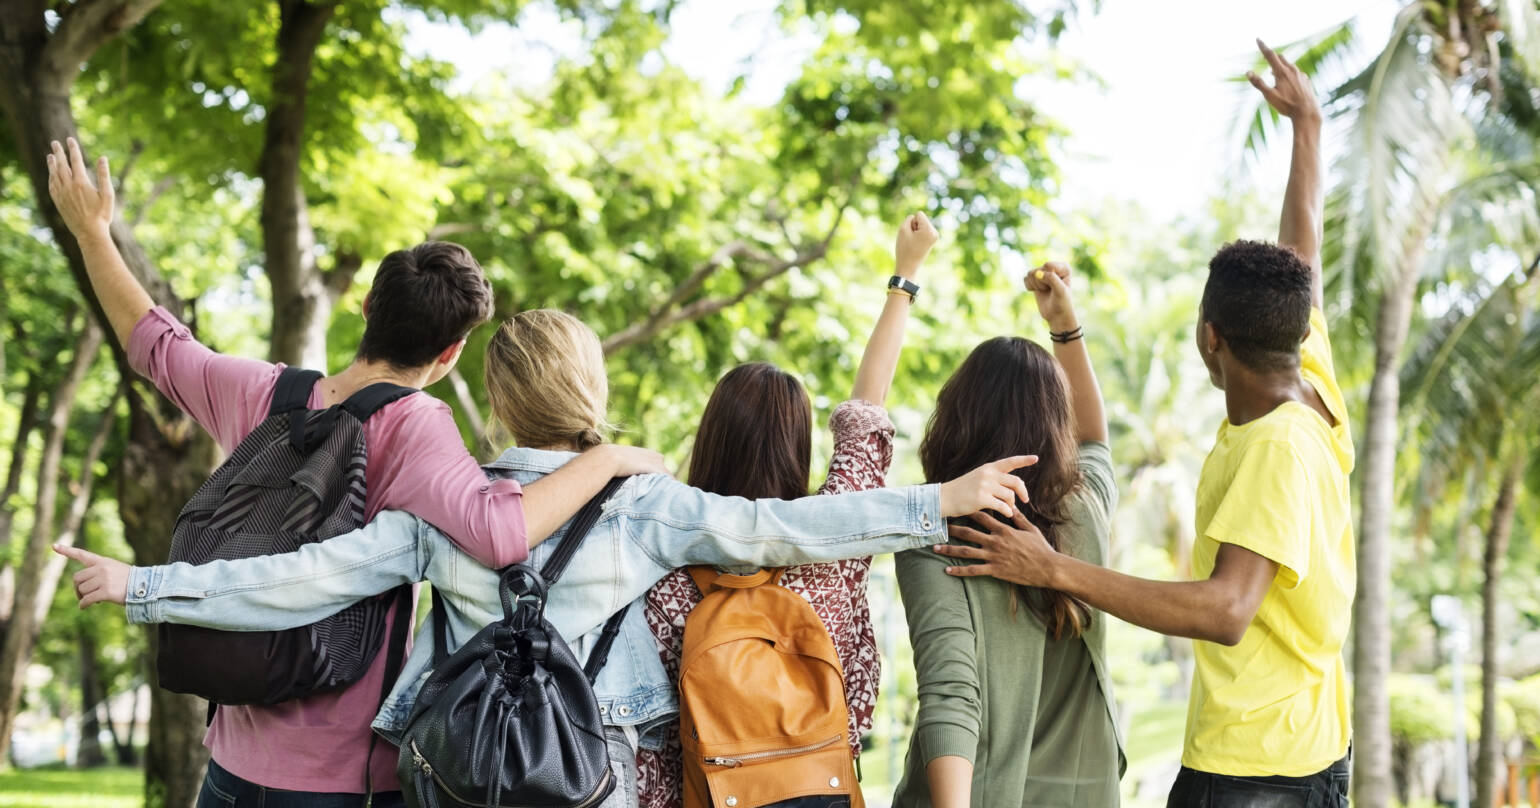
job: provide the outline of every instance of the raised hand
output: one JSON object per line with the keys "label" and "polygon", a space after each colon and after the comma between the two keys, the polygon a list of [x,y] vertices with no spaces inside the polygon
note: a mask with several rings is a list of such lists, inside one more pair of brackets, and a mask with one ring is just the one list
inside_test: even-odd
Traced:
{"label": "raised hand", "polygon": [[83,564],[84,568],[74,574],[73,581],[80,608],[83,609],[96,603],[107,602],[121,605],[125,602],[128,578],[131,566],[126,563],[71,546],[56,544],[52,547],[56,553]]}
{"label": "raised hand", "polygon": [[984,464],[965,475],[940,485],[942,516],[947,517],[967,516],[986,510],[993,510],[1008,518],[1016,514],[1015,501],[1027,502],[1031,500],[1024,482],[1011,471],[1037,463],[1038,457],[1034,455],[1019,455]]}
{"label": "raised hand", "polygon": [[911,279],[916,275],[923,260],[939,239],[939,234],[925,214],[918,212],[906,218],[899,228],[895,245],[896,274]]}
{"label": "raised hand", "polygon": [[1258,38],[1257,45],[1272,69],[1274,85],[1270,86],[1254,72],[1248,71],[1247,78],[1278,113],[1297,122],[1319,122],[1322,113],[1308,76],[1294,64],[1274,51]]}
{"label": "raised hand", "polygon": [[1071,269],[1067,264],[1060,262],[1049,262],[1028,272],[1024,280],[1025,288],[1034,294],[1038,310],[1053,332],[1070,331],[1079,326],[1070,292]]}
{"label": "raised hand", "polygon": [[51,141],[51,152],[46,157],[49,174],[49,194],[67,227],[78,237],[98,232],[105,233],[109,227],[115,212],[114,193],[106,156],[99,157],[94,167],[95,181],[85,165],[79,145],[74,138],[68,138],[67,149],[57,141]]}

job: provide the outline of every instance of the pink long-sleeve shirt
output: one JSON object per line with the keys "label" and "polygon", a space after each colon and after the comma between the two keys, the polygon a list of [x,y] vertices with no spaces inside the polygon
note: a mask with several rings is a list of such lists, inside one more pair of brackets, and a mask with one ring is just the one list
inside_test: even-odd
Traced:
{"label": "pink long-sleeve shirt", "polygon": [[[497,568],[526,559],[528,551],[520,485],[511,480],[489,480],[466,448],[447,405],[426,394],[413,394],[386,405],[363,425],[367,451],[365,516],[370,519],[383,509],[407,510],[430,522],[481,563]],[[362,793],[372,720],[378,707],[387,654],[379,653],[364,677],[343,690],[268,707],[221,706],[204,740],[219,765],[241,778],[267,787],[297,791]],[[148,312],[135,326],[128,345],[129,364],[212,435],[227,454],[266,417],[282,365],[218,354],[196,341],[188,328],[159,306]],[[376,792],[400,789],[395,773],[397,750],[381,739],[371,760],[371,781]],[[319,384],[308,402],[313,409],[323,405]],[[398,614],[387,619],[386,636]]]}

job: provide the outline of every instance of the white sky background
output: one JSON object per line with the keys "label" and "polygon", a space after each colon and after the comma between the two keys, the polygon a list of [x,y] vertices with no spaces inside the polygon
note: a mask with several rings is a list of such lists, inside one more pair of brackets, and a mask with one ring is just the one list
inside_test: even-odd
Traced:
{"label": "white sky background", "polygon": [[[1085,209],[1109,198],[1136,202],[1160,219],[1201,214],[1204,204],[1231,181],[1256,182],[1264,189],[1282,189],[1287,157],[1278,148],[1258,165],[1242,160],[1235,124],[1239,109],[1252,103],[1250,86],[1227,80],[1251,66],[1256,36],[1276,46],[1314,35],[1350,17],[1358,17],[1361,39],[1376,49],[1388,35],[1399,0],[1162,0],[1104,0],[1100,14],[1083,13],[1059,42],[1060,50],[1094,70],[1106,87],[1080,83],[1026,82],[1023,91],[1069,130],[1061,161],[1063,210]],[[735,77],[746,72],[745,101],[772,104],[817,42],[809,33],[786,34],[773,16],[777,0],[688,0],[675,11],[665,57],[709,85],[723,91]],[[547,78],[557,57],[582,53],[579,30],[539,4],[521,15],[517,26],[493,25],[473,35],[458,27],[409,17],[411,48],[455,63],[467,84],[499,68],[533,85]]]}

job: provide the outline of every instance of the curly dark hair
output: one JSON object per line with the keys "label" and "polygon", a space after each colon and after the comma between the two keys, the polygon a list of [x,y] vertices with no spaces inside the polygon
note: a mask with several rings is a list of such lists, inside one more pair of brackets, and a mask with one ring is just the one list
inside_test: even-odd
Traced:
{"label": "curly dark hair", "polygon": [[1211,259],[1201,304],[1201,320],[1211,324],[1236,358],[1249,367],[1263,371],[1289,370],[1298,366],[1300,347],[1307,333],[1312,302],[1312,271],[1302,257],[1292,249],[1274,244],[1254,241],[1239,240],[1223,246]]}

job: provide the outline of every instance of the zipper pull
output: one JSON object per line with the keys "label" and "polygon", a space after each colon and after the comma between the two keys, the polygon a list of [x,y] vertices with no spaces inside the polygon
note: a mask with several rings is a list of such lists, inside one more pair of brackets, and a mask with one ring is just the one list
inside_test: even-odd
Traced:
{"label": "zipper pull", "polygon": [[730,768],[739,768],[743,763],[738,759],[722,757],[707,757],[703,760],[708,764],[722,766]]}
{"label": "zipper pull", "polygon": [[433,768],[420,753],[416,748],[414,743],[412,751],[413,759],[414,764],[426,774],[433,775]]}

